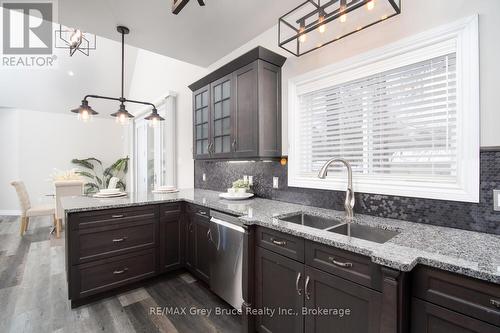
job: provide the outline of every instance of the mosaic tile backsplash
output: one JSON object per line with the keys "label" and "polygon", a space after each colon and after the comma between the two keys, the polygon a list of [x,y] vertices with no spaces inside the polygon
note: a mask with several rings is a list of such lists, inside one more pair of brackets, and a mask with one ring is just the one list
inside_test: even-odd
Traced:
{"label": "mosaic tile backsplash", "polygon": [[[481,174],[480,179],[480,200],[479,204],[451,201],[360,193],[356,193],[355,197],[356,201],[355,213],[364,214],[435,225],[496,234],[500,234],[500,212],[493,210],[493,189],[500,189],[500,151],[482,151],[480,157]],[[195,188],[223,191],[230,187],[233,181],[246,175],[253,175],[253,191],[259,197],[337,210],[342,210],[346,192],[288,187],[287,182],[287,166],[281,166],[278,161],[235,162],[217,161],[195,161]],[[272,189],[272,177],[279,177],[279,189]],[[203,181],[202,176],[205,172],[207,179]]]}

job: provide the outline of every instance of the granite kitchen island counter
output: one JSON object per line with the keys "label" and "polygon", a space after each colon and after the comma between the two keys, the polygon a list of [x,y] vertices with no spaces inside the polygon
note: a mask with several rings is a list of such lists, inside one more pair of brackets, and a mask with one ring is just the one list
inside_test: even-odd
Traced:
{"label": "granite kitchen island counter", "polygon": [[126,197],[105,199],[88,197],[66,197],[61,199],[66,214],[107,209],[185,201],[238,216],[244,223],[250,225],[255,224],[370,257],[374,263],[403,271],[410,271],[418,264],[424,265],[495,283],[500,284],[500,236],[456,229],[357,214],[355,218],[355,223],[391,230],[399,231],[398,235],[382,244],[367,241],[284,221],[280,217],[300,212],[343,220],[344,212],[257,198],[241,201],[229,201],[218,198],[219,192],[195,189],[189,189],[170,194],[132,193]]}

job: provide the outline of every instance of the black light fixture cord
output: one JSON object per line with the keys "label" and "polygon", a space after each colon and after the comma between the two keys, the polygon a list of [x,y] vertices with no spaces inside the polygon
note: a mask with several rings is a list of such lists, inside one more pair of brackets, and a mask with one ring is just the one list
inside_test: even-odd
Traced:
{"label": "black light fixture cord", "polygon": [[124,99],[124,31],[122,31],[122,48],[121,53],[122,51],[121,58],[122,56],[121,61],[122,61],[121,66],[121,72],[122,76],[121,81],[121,98]]}

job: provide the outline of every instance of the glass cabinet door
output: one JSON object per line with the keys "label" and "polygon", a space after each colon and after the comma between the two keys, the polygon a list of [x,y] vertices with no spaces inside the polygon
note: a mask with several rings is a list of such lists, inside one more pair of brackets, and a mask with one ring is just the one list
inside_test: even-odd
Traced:
{"label": "glass cabinet door", "polygon": [[213,137],[213,144],[212,153],[219,157],[230,154],[232,150],[231,147],[232,146],[231,139],[232,135],[231,116],[231,76],[229,76],[216,81],[211,85],[212,101],[213,99],[212,110],[212,116],[211,121]]}
{"label": "glass cabinet door", "polygon": [[194,139],[194,147],[193,147],[195,155],[198,156],[209,155],[209,110],[209,91],[208,87],[201,89],[194,94]]}

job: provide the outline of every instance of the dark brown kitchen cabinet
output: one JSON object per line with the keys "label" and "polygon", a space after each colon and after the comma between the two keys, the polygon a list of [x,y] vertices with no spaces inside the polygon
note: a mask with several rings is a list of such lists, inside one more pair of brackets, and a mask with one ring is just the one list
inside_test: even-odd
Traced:
{"label": "dark brown kitchen cabinet", "polygon": [[196,159],[208,158],[212,147],[210,139],[210,85],[208,85],[199,89],[193,93],[193,154]]}
{"label": "dark brown kitchen cabinet", "polygon": [[187,222],[186,227],[185,249],[186,253],[186,267],[198,278],[208,283],[210,278],[210,250],[208,230],[209,230],[209,217],[207,209],[192,205],[188,205],[185,217]]}
{"label": "dark brown kitchen cabinet", "polygon": [[255,254],[255,267],[256,275],[255,279],[256,309],[268,309],[276,311],[280,310],[282,313],[265,314],[257,317],[257,331],[262,332],[283,332],[298,333],[303,332],[303,318],[301,311],[304,304],[303,288],[304,280],[304,265],[294,260],[285,257],[257,246]]}
{"label": "dark brown kitchen cabinet", "polygon": [[[253,158],[268,158],[281,156],[281,68],[286,58],[261,47],[257,47],[189,86],[193,91],[194,126],[193,155],[195,159],[230,159]],[[204,96],[208,96],[209,106],[204,103]],[[208,112],[208,125],[204,116],[204,111]],[[208,127],[209,138],[203,130]]]}
{"label": "dark brown kitchen cabinet", "polygon": [[210,278],[210,254],[209,237],[208,233],[209,229],[209,219],[197,216],[195,218],[196,248],[196,270],[203,281],[208,283]]}
{"label": "dark brown kitchen cabinet", "polygon": [[473,333],[491,332],[500,333],[500,286],[495,284],[432,268],[419,266],[412,273],[411,329],[412,333],[439,333],[454,332]]}
{"label": "dark brown kitchen cabinet", "polygon": [[234,157],[249,157],[258,155],[258,130],[258,113],[255,111],[258,110],[258,91],[256,87],[258,81],[257,66],[257,62],[254,62],[238,70],[233,74],[233,78],[235,89],[235,95],[234,99],[235,107],[233,126],[234,144]]}
{"label": "dark brown kitchen cabinet", "polygon": [[160,226],[159,230],[160,238],[160,272],[166,272],[175,270],[182,267],[184,254],[183,239],[185,234],[183,225],[182,206],[179,203],[160,205]]}
{"label": "dark brown kitchen cabinet", "polygon": [[413,297],[411,305],[411,333],[496,333],[500,333],[500,327],[473,318],[420,299]]}
{"label": "dark brown kitchen cabinet", "polygon": [[233,116],[232,114],[234,110],[232,96],[232,75],[228,75],[214,82],[210,86],[211,101],[210,124],[211,132],[210,155],[213,158],[226,158],[232,156],[233,148],[233,140],[232,128]]}
{"label": "dark brown kitchen cabinet", "polygon": [[[308,312],[305,316],[305,332],[324,333],[340,332],[345,333],[380,333],[380,328],[382,297],[381,293],[328,273],[323,272],[317,269],[305,265],[305,307]],[[317,311],[330,311],[330,313],[325,313],[317,312]]]}

